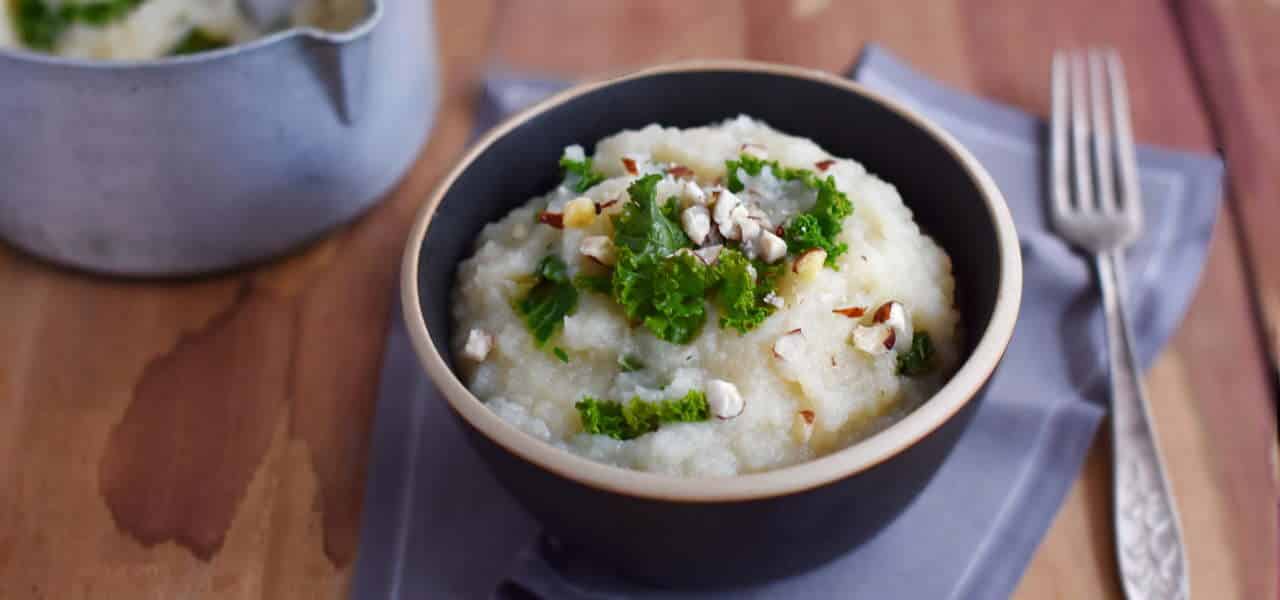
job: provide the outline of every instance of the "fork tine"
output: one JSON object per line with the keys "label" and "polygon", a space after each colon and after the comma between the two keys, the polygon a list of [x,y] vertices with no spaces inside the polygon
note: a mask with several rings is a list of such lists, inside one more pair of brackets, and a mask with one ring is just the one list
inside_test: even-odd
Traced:
{"label": "fork tine", "polygon": [[1051,135],[1050,158],[1052,182],[1051,195],[1055,218],[1060,218],[1070,212],[1069,161],[1067,150],[1067,57],[1060,52],[1055,52],[1052,60],[1051,77]]}
{"label": "fork tine", "polygon": [[1093,134],[1094,165],[1097,170],[1097,185],[1096,190],[1099,209],[1106,214],[1112,214],[1116,211],[1115,194],[1115,181],[1113,175],[1110,128],[1108,124],[1108,116],[1104,107],[1104,97],[1107,87],[1103,53],[1097,49],[1090,49],[1088,53],[1089,88]]}
{"label": "fork tine", "polygon": [[1072,138],[1071,139],[1074,174],[1076,209],[1082,212],[1090,212],[1095,210],[1092,191],[1093,184],[1092,171],[1089,156],[1089,134],[1088,115],[1085,99],[1086,81],[1084,59],[1079,53],[1073,52],[1070,55],[1070,85]]}
{"label": "fork tine", "polygon": [[1136,150],[1130,120],[1130,110],[1122,63],[1113,48],[1107,52],[1107,68],[1111,94],[1112,117],[1115,133],[1115,149],[1119,174],[1119,183],[1120,205],[1135,232],[1141,230],[1143,219],[1143,207],[1141,202],[1136,162]]}

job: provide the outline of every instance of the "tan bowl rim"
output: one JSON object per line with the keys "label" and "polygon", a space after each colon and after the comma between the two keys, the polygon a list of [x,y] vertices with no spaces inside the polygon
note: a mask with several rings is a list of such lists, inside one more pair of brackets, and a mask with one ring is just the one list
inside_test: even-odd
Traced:
{"label": "tan bowl rim", "polygon": [[[893,101],[858,84],[830,74],[804,68],[742,60],[701,60],[654,67],[613,79],[577,85],[512,116],[478,140],[437,187],[416,217],[403,258],[401,279],[404,316],[411,341],[426,372],[459,416],[494,443],[533,465],[592,488],[638,498],[677,502],[722,502],[755,500],[806,491],[859,473],[897,455],[935,430],[962,409],[980,390],[993,373],[1012,336],[1021,301],[1022,273],[1020,249],[1012,216],[991,176],[957,140],[932,122]],[[617,83],[664,74],[702,71],[735,71],[761,73],[805,79],[830,85],[868,98],[892,110],[927,132],[953,155],[979,187],[996,226],[1001,261],[996,303],[990,322],[974,350],[951,379],[934,396],[898,422],[858,443],[814,460],[765,472],[717,478],[689,478],[631,470],[599,463],[548,444],[508,424],[472,395],[444,361],[431,339],[421,309],[418,286],[420,249],[435,211],[459,175],[497,139],[531,119],[568,100]]]}

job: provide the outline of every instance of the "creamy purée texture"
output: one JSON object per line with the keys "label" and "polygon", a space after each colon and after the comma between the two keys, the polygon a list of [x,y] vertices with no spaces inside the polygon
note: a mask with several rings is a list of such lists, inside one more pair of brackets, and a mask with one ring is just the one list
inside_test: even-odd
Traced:
{"label": "creamy pur\u00e9e texture", "polygon": [[[609,178],[581,194],[560,186],[483,229],[475,255],[460,264],[454,312],[457,359],[469,388],[503,419],[531,435],[594,460],[623,467],[686,476],[723,476],[778,468],[838,450],[892,423],[938,390],[959,358],[959,322],[949,257],[917,227],[894,187],[866,172],[857,162],[833,157],[809,140],[785,135],[745,116],[716,125],[682,130],[653,125],[637,131],[626,131],[598,142],[594,167]],[[719,327],[714,303],[701,333],[687,346],[659,340],[645,328],[631,326],[619,305],[608,295],[581,291],[576,312],[564,319],[562,330],[543,348],[536,348],[531,334],[512,306],[540,260],[551,253],[566,261],[571,274],[601,269],[579,253],[583,237],[611,234],[610,215],[621,211],[623,201],[610,206],[587,227],[559,229],[535,222],[541,210],[558,210],[580,195],[602,204],[627,196],[626,188],[636,177],[625,170],[623,158],[636,160],[641,175],[677,164],[693,169],[698,182],[709,189],[725,172],[725,160],[737,158],[745,144],[759,147],[784,167],[814,169],[817,162],[835,159],[821,175],[831,175],[855,207],[838,238],[850,247],[836,262],[839,269],[824,268],[807,281],[787,269],[777,289],[783,306],[747,334]],[[611,400],[678,398],[690,390],[705,390],[712,380],[730,381],[740,392],[746,407],[736,418],[663,425],[659,430],[628,441],[584,433],[575,403],[586,395]],[[928,375],[909,377],[897,374],[896,359],[904,347],[873,356],[850,343],[855,328],[864,321],[832,312],[853,305],[872,311],[891,299],[903,304],[916,331],[928,331],[937,352],[937,367]],[[737,196],[758,206],[775,225],[812,206],[816,195],[800,186],[779,183],[766,168],[759,177],[743,177],[746,188]],[[492,347],[481,361],[463,355],[472,329],[490,334]],[[668,174],[658,185],[658,198],[680,197],[682,182]],[[618,362],[621,356],[639,357],[645,368],[624,373]],[[554,346],[564,349],[570,362],[562,362],[550,350]],[[812,424],[806,427],[800,411],[811,411]]]}
{"label": "creamy pur\u00e9e texture", "polygon": [[[121,19],[101,26],[79,23],[73,24],[58,39],[53,54],[67,57],[112,60],[143,60],[164,57],[194,28],[225,38],[232,44],[241,44],[263,36],[268,32],[257,29],[238,9],[238,0],[146,0]],[[354,26],[367,12],[367,0],[299,0],[292,13],[290,22],[330,30],[342,30]],[[16,4],[11,0],[0,0],[0,47],[20,46],[12,13]],[[45,0],[51,6],[60,6],[69,0]]]}

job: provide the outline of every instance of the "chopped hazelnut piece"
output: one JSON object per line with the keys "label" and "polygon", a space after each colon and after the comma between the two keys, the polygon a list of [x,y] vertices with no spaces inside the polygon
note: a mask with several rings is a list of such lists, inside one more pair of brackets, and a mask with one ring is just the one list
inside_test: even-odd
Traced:
{"label": "chopped hazelnut piece", "polygon": [[596,205],[596,213],[599,214],[603,212],[613,206],[617,204],[622,200],[619,196],[614,198]]}
{"label": "chopped hazelnut piece", "polygon": [[811,438],[816,416],[813,410],[801,410],[797,412],[793,422],[792,435],[799,443],[804,444]]}
{"label": "chopped hazelnut piece", "polygon": [[767,263],[774,263],[786,256],[787,252],[787,246],[784,240],[772,232],[766,230],[760,232],[758,239],[759,251],[760,258]]}
{"label": "chopped hazelnut piece", "polygon": [[855,325],[850,341],[855,348],[871,356],[879,356],[889,351],[893,347],[895,334],[892,328],[883,324],[874,325]]}
{"label": "chopped hazelnut piece", "polygon": [[733,228],[738,234],[739,238],[745,242],[750,241],[754,242],[758,238],[762,231],[759,222],[749,217],[747,209],[740,207],[733,211]]}
{"label": "chopped hazelnut piece", "polygon": [[684,232],[695,245],[700,245],[705,242],[711,229],[710,213],[706,207],[695,203],[681,212],[681,224]]}
{"label": "chopped hazelnut piece", "polygon": [[724,380],[712,379],[707,383],[706,394],[711,414],[720,419],[725,420],[734,418],[740,415],[745,407],[745,402],[735,385]]}
{"label": "chopped hazelnut piece", "polygon": [[733,231],[733,214],[735,210],[741,208],[741,203],[737,196],[727,190],[717,190],[715,194],[716,200],[713,209],[713,218],[718,227],[720,233],[727,238],[733,237],[729,234]]}
{"label": "chopped hazelnut piece", "polygon": [[681,197],[683,204],[687,206],[700,205],[706,206],[707,202],[707,195],[697,183],[693,181],[686,181],[682,184],[681,191]]}
{"label": "chopped hazelnut piece", "polygon": [[606,266],[613,266],[616,262],[616,253],[614,245],[612,241],[609,237],[602,235],[584,237],[579,244],[579,252],[583,255],[594,260],[600,264]]}
{"label": "chopped hazelnut piece", "polygon": [[558,229],[563,229],[564,225],[564,215],[559,212],[544,211],[538,214],[538,222],[552,227]]}
{"label": "chopped hazelnut piece", "polygon": [[886,342],[887,348],[892,349],[896,347],[910,347],[914,333],[909,315],[903,303],[896,301],[890,301],[882,304],[874,313],[872,319],[873,323],[887,325],[893,332],[893,337]]}
{"label": "chopped hazelnut piece", "polygon": [[774,226],[766,213],[756,205],[748,206],[748,217],[757,222],[762,229],[772,231]]}
{"label": "chopped hazelnut piece", "polygon": [[799,256],[795,260],[792,266],[792,271],[803,281],[813,280],[820,271],[825,263],[827,256],[826,251],[820,248],[812,248],[805,251]]}
{"label": "chopped hazelnut piece", "polygon": [[861,318],[865,313],[865,308],[857,306],[847,306],[849,307],[837,308],[832,310],[833,313],[842,315],[851,318]]}
{"label": "chopped hazelnut piece", "polygon": [[574,199],[565,204],[563,215],[563,226],[570,228],[582,228],[588,226],[594,222],[597,212],[594,202],[588,197],[583,196]]}
{"label": "chopped hazelnut piece", "polygon": [[799,329],[794,329],[779,337],[772,346],[772,352],[775,358],[785,361],[798,361],[802,356],[804,340],[803,330]]}
{"label": "chopped hazelnut piece", "polygon": [[491,351],[494,344],[494,339],[492,335],[485,331],[478,328],[474,328],[470,330],[464,348],[464,356],[478,362],[485,360]]}
{"label": "chopped hazelnut piece", "polygon": [[666,170],[666,173],[678,179],[692,179],[695,175],[693,170],[691,168],[681,165],[673,165]]}
{"label": "chopped hazelnut piece", "polygon": [[718,260],[719,255],[723,249],[722,245],[717,244],[703,247],[693,251],[693,254],[699,258],[703,263],[709,266],[714,265]]}

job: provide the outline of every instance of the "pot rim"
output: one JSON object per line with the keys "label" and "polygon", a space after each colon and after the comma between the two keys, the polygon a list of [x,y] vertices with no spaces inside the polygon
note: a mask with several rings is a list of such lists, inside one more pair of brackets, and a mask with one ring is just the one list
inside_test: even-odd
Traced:
{"label": "pot rim", "polygon": [[[649,68],[616,78],[574,86],[512,116],[482,137],[444,178],[416,216],[402,260],[401,288],[404,322],[422,366],[453,409],[469,425],[507,451],[535,466],[595,489],[642,499],[691,503],[750,501],[797,493],[850,477],[896,456],[944,424],[973,399],[993,373],[1010,342],[1020,306],[1022,286],[1021,254],[1013,219],[997,186],[975,157],[947,132],[899,103],[844,78],[811,69],[745,60],[698,60]],[[977,185],[996,228],[1000,272],[994,311],[973,352],[939,391],[904,418],[877,433],[846,448],[806,462],[769,471],[718,478],[690,478],[631,470],[600,463],[548,444],[506,423],[469,391],[449,367],[433,343],[421,311],[418,283],[423,241],[440,204],[458,177],[499,138],[560,104],[611,85],[670,73],[695,73],[710,71],[738,71],[804,79],[832,86],[881,104],[926,132],[952,155]]]}
{"label": "pot rim", "polygon": [[0,47],[0,59],[31,63],[45,66],[108,71],[118,70],[180,67],[197,63],[209,62],[266,49],[271,46],[291,40],[314,41],[339,46],[352,42],[368,35],[382,21],[385,10],[384,0],[365,0],[368,8],[363,19],[353,27],[337,32],[309,26],[293,26],[246,42],[214,50],[178,56],[167,56],[151,59],[135,59],[123,60],[65,57],[26,49],[20,46],[10,47]]}

